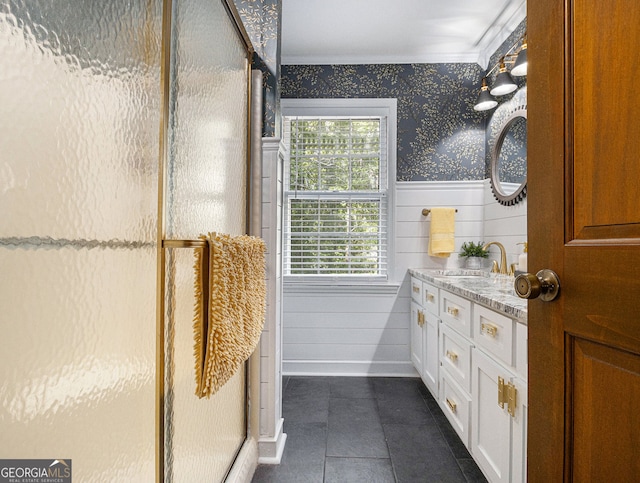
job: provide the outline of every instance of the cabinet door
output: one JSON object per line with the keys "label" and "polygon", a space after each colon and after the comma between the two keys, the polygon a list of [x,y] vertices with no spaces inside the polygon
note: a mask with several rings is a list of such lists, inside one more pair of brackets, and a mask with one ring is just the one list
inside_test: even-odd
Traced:
{"label": "cabinet door", "polygon": [[423,332],[422,323],[424,311],[418,304],[412,301],[411,306],[410,336],[411,340],[411,360],[419,374],[422,375],[423,371],[423,355],[424,351],[423,346]]}
{"label": "cabinet door", "polygon": [[502,409],[498,403],[498,377],[503,378],[506,384],[514,378],[511,373],[485,355],[481,350],[474,348],[472,352],[472,364],[473,372],[472,379],[473,391],[471,443],[471,451],[476,461],[491,482],[509,482],[511,470],[511,431],[512,419],[507,410],[507,405]]}
{"label": "cabinet door", "polygon": [[512,419],[512,474],[511,483],[525,483],[527,480],[527,433],[528,408],[528,393],[527,382],[520,378],[516,378],[513,382],[517,390],[517,400],[515,416]]}
{"label": "cabinet door", "polygon": [[441,324],[440,331],[440,345],[441,369],[448,372],[465,391],[471,393],[471,351],[472,345],[470,341],[460,335],[445,324]]}
{"label": "cabinet door", "polygon": [[422,378],[425,384],[435,398],[438,399],[439,354],[438,351],[439,346],[438,337],[439,319],[429,312],[425,312],[425,322],[423,326],[423,367]]}

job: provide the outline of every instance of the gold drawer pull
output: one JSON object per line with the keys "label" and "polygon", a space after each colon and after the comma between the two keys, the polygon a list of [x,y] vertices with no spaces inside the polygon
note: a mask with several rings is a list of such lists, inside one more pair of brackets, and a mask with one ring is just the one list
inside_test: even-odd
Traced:
{"label": "gold drawer pull", "polygon": [[430,302],[434,302],[435,299],[433,294],[429,293],[427,295],[427,301]]}
{"label": "gold drawer pull", "polygon": [[413,291],[414,293],[418,293],[420,292],[420,288],[419,287],[414,285],[413,287]]}
{"label": "gold drawer pull", "polygon": [[458,356],[456,353],[449,350],[446,351],[446,355],[453,363],[457,362]]}
{"label": "gold drawer pull", "polygon": [[481,332],[486,334],[494,338],[497,336],[498,328],[497,326],[490,324],[486,323],[482,323],[481,326]]}
{"label": "gold drawer pull", "polygon": [[455,307],[448,307],[447,310],[448,313],[454,317],[457,317],[459,313],[459,309]]}
{"label": "gold drawer pull", "polygon": [[446,398],[446,403],[450,409],[455,415],[457,408],[457,407],[456,403],[452,401],[448,398]]}

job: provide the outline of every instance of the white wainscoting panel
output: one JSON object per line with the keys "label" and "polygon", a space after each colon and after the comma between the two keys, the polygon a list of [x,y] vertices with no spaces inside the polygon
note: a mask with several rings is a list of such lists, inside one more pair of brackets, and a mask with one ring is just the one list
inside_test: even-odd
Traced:
{"label": "white wainscoting panel", "polygon": [[[461,262],[457,253],[464,241],[480,241],[483,237],[483,217],[484,183],[480,181],[454,181],[452,182],[397,182],[396,187],[396,230],[395,235],[396,259],[396,272],[399,277],[404,277],[408,268],[458,268]],[[427,252],[430,227],[430,215],[426,217],[422,215],[422,208],[452,207],[458,210],[455,216],[455,252],[448,258],[428,257]]]}
{"label": "white wainscoting panel", "polygon": [[[518,263],[518,256],[523,250],[523,246],[516,244],[527,241],[527,200],[526,198],[517,204],[512,206],[504,206],[498,203],[493,194],[490,186],[490,182],[488,179],[484,181],[485,185],[484,194],[484,241],[498,241],[504,245],[507,253],[507,264]],[[491,247],[491,257],[499,260],[499,252],[495,247]]]}

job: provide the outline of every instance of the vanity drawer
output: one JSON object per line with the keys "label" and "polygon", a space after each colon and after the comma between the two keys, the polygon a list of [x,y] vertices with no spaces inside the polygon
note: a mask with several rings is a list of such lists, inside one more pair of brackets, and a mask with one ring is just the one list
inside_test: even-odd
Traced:
{"label": "vanity drawer", "polygon": [[469,448],[470,439],[469,434],[471,410],[471,397],[463,391],[447,373],[443,371],[441,376],[440,387],[440,405],[445,415],[467,448]]}
{"label": "vanity drawer", "polygon": [[424,283],[415,277],[411,277],[411,299],[418,304],[422,305],[423,301],[423,289],[422,285]]}
{"label": "vanity drawer", "polygon": [[438,317],[439,317],[439,289],[436,287],[424,281],[422,284],[423,291],[423,295],[422,306],[429,312]]}
{"label": "vanity drawer", "polygon": [[442,323],[441,330],[440,345],[441,365],[458,384],[467,392],[471,392],[471,353],[472,343]]}
{"label": "vanity drawer", "polygon": [[488,309],[482,306],[477,305],[474,307],[473,322],[473,331],[474,335],[473,339],[477,346],[482,348],[509,366],[514,366],[514,346],[513,342],[515,321],[505,316]]}
{"label": "vanity drawer", "polygon": [[464,336],[471,337],[471,302],[468,300],[454,294],[441,290],[440,293],[440,316],[443,322]]}

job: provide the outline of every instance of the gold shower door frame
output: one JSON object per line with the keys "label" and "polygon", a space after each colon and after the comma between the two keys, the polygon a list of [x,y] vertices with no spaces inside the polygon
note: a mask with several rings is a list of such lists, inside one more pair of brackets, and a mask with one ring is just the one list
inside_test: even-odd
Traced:
{"label": "gold shower door frame", "polygon": [[[173,0],[163,0],[161,71],[161,82],[162,102],[160,120],[159,144],[157,250],[156,331],[156,433],[155,437],[156,465],[156,483],[165,482],[165,367],[166,362],[165,347],[165,310],[167,249],[186,248],[196,248],[206,246],[206,242],[199,240],[167,240],[166,235],[166,175],[169,156],[169,125],[170,117],[172,22]],[[223,3],[231,23],[245,49],[246,55],[245,59],[247,76],[246,83],[247,118],[246,135],[246,198],[247,202],[245,231],[249,231],[250,210],[251,140],[251,62],[254,49],[232,0],[218,0]],[[249,374],[248,369],[245,373],[245,440],[249,436],[248,389]],[[246,370],[249,364],[245,364]]]}

